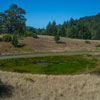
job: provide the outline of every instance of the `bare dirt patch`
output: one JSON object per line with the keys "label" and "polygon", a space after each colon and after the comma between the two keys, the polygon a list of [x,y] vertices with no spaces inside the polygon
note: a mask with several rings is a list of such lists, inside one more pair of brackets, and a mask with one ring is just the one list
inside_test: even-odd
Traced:
{"label": "bare dirt patch", "polygon": [[13,87],[14,88],[12,92],[12,96],[3,98],[0,98],[0,100],[100,100],[100,76],[92,75],[86,75],[64,76],[54,76],[40,75],[22,74],[17,73],[5,72],[0,71],[0,78],[4,83]]}

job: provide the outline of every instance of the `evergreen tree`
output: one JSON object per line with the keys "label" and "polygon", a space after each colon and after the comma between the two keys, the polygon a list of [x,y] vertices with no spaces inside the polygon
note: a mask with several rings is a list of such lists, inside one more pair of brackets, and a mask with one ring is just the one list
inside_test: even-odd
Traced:
{"label": "evergreen tree", "polygon": [[74,24],[74,20],[75,19],[71,18],[68,24],[69,27],[72,27],[75,23]]}
{"label": "evergreen tree", "polygon": [[62,37],[66,37],[66,31],[64,26],[60,26],[62,27],[58,28],[58,32],[57,33]]}
{"label": "evergreen tree", "polygon": [[51,35],[52,35],[52,26],[50,21],[46,28],[46,34]]}
{"label": "evergreen tree", "polygon": [[72,27],[68,36],[72,38],[85,39],[91,39],[92,35],[91,37],[91,33],[88,28],[88,27],[84,25],[79,23],[80,24],[76,24],[78,25]]}
{"label": "evergreen tree", "polygon": [[52,33],[53,37],[55,35],[57,35],[57,29],[56,22],[54,20],[52,23]]}
{"label": "evergreen tree", "polygon": [[100,28],[99,28],[96,33],[94,37],[94,39],[99,40],[100,40]]}

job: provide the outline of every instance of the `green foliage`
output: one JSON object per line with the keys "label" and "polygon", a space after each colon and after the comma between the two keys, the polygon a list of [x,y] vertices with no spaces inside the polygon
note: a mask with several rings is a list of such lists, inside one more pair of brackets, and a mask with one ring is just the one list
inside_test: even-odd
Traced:
{"label": "green foliage", "polygon": [[66,31],[64,26],[59,26],[57,33],[62,37],[66,37]]}
{"label": "green foliage", "polygon": [[[69,21],[65,21],[64,24],[60,25],[56,25],[56,29],[59,35],[65,37],[67,36],[68,37],[82,39],[96,39],[100,40],[100,13],[95,16],[85,17],[78,19],[80,20],[74,20],[72,17]],[[46,31],[47,35],[50,35],[55,36],[55,33],[54,35],[52,29],[53,29],[52,25],[53,26],[51,22],[49,22],[49,24],[47,26]]]}
{"label": "green foliage", "polygon": [[53,36],[57,34],[57,29],[56,22],[54,21],[51,23],[50,21],[49,24],[47,26],[46,30],[46,34],[49,35]]}
{"label": "green foliage", "polygon": [[38,38],[37,34],[33,33],[32,36],[34,38]]}
{"label": "green foliage", "polygon": [[32,36],[33,34],[34,33],[30,31],[26,31],[25,34],[25,36]]}
{"label": "green foliage", "polygon": [[79,20],[75,20],[72,18],[71,17],[70,21],[64,22],[64,24],[60,25],[56,25],[54,21],[53,23],[49,22],[49,24],[47,26],[46,31],[47,35],[51,35],[54,36],[58,34],[60,35],[58,36],[65,37],[75,38],[82,39],[91,39],[92,37],[92,35],[90,29],[87,25],[83,23]]}
{"label": "green foliage", "polygon": [[60,39],[60,36],[59,35],[55,35],[54,38],[54,39],[57,43]]}
{"label": "green foliage", "polygon": [[46,34],[49,35],[53,35],[52,32],[52,25],[50,21],[46,28]]}
{"label": "green foliage", "polygon": [[94,37],[94,39],[99,40],[100,40],[100,28],[99,28],[96,33]]}
{"label": "green foliage", "polygon": [[16,5],[14,4],[10,6],[8,10],[7,9],[4,13],[0,13],[0,22],[1,26],[0,24],[1,28],[0,26],[0,31],[4,33],[5,32],[9,33],[13,33],[14,31],[18,31],[20,33],[24,33],[26,25],[25,24],[26,20],[24,16],[25,12],[26,14],[25,10],[24,10]]}
{"label": "green foliage", "polygon": [[0,41],[1,43],[2,39],[0,36]]}
{"label": "green foliage", "polygon": [[18,40],[16,35],[14,35],[11,42],[14,47],[17,47],[18,43]]}
{"label": "green foliage", "polygon": [[46,30],[44,28],[42,29],[39,28],[36,33],[39,35],[48,35],[46,32]]}
{"label": "green foliage", "polygon": [[29,32],[36,33],[36,32],[35,28],[31,27],[26,27],[26,30]]}
{"label": "green foliage", "polygon": [[91,34],[88,28],[86,28],[88,27],[84,25],[79,23],[79,24],[76,25],[71,28],[70,33],[68,36],[72,38],[85,39],[91,39]]}
{"label": "green foliage", "polygon": [[[15,59],[4,60],[0,60],[0,70],[9,71],[17,72],[21,73],[25,73],[40,74],[46,74],[59,75],[74,74],[79,74],[84,72],[87,71],[87,67],[90,71],[94,69],[95,69],[97,63],[96,60],[89,58],[83,56],[83,55],[81,56],[57,56],[43,57],[27,58],[29,59],[25,58]],[[54,64],[41,65],[35,64],[38,62],[47,62],[52,63]],[[61,65],[61,64],[58,63],[63,62],[65,63]],[[27,79],[28,81],[32,81],[31,79]]]}
{"label": "green foliage", "polygon": [[25,34],[25,36],[29,36],[34,38],[38,38],[37,34],[32,32],[33,31],[26,31]]}
{"label": "green foliage", "polygon": [[3,84],[1,80],[0,81],[0,86]]}
{"label": "green foliage", "polygon": [[100,44],[97,44],[96,47],[100,47]]}
{"label": "green foliage", "polygon": [[12,38],[10,35],[4,35],[2,39],[3,41],[7,42],[11,42]]}
{"label": "green foliage", "polygon": [[4,14],[0,12],[0,33],[4,33],[3,26],[4,28]]}

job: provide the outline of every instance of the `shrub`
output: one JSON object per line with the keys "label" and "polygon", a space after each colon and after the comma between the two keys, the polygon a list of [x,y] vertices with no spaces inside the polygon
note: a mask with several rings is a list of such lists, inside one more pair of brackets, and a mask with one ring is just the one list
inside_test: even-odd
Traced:
{"label": "shrub", "polygon": [[96,47],[100,47],[100,44],[97,44]]}
{"label": "shrub", "polygon": [[9,35],[4,35],[2,39],[3,41],[7,42],[11,42],[12,41],[12,37]]}
{"label": "shrub", "polygon": [[30,32],[26,31],[25,34],[25,36],[32,36],[33,32]]}
{"label": "shrub", "polygon": [[55,35],[54,39],[57,43],[60,39],[60,36],[59,35]]}
{"label": "shrub", "polygon": [[87,44],[91,44],[91,42],[87,40],[84,42]]}
{"label": "shrub", "polygon": [[24,35],[25,36],[30,36],[34,38],[38,38],[36,33],[34,33],[30,31],[26,31]]}
{"label": "shrub", "polygon": [[16,35],[14,35],[12,39],[12,42],[11,42],[14,47],[17,47],[18,43],[18,40]]}
{"label": "shrub", "polygon": [[0,79],[0,87],[1,87],[3,83],[2,82]]}
{"label": "shrub", "polygon": [[13,35],[16,35],[18,37],[16,38],[21,38],[22,37],[21,33],[17,32],[19,31],[14,31]]}
{"label": "shrub", "polygon": [[37,34],[33,33],[32,36],[34,38],[38,38]]}
{"label": "shrub", "polygon": [[2,40],[2,38],[0,38],[0,43]]}

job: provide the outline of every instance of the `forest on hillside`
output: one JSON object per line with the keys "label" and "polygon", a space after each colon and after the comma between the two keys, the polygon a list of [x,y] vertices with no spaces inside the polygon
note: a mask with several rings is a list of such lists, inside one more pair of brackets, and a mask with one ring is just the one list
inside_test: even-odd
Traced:
{"label": "forest on hillside", "polygon": [[67,37],[81,39],[98,39],[99,41],[100,37],[100,13],[95,16],[85,17],[79,19],[79,20],[71,18],[69,21],[66,21],[62,24],[57,25],[55,21],[51,22],[49,22],[47,26],[45,27],[47,28],[41,28],[37,29],[31,26],[27,26],[26,24],[26,20],[25,16],[26,12],[25,10],[19,7],[15,4],[14,4],[10,6],[9,9],[3,12],[0,12],[0,34],[16,34],[25,36],[29,36],[33,34],[45,35],[49,35],[52,36],[58,35],[62,37]]}
{"label": "forest on hillside", "polygon": [[100,13],[94,16],[85,17],[81,18],[78,20],[76,19],[75,21],[72,17],[69,21],[66,21],[61,25],[62,24],[56,25],[56,22],[54,21],[51,23],[50,21],[49,23],[46,28],[47,29],[38,29],[38,32],[39,34],[52,35],[58,34],[63,37],[77,38],[80,39],[95,39],[99,40],[100,38]]}

